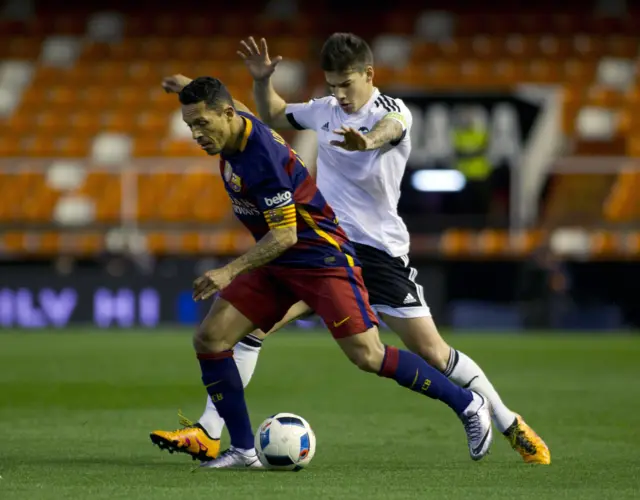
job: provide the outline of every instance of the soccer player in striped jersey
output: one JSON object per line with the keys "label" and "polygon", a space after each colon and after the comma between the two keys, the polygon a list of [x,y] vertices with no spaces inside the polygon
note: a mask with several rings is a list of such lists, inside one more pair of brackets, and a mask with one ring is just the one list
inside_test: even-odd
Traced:
{"label": "soccer player in striped jersey", "polygon": [[[254,447],[254,437],[244,396],[243,381],[233,354],[233,348],[245,336],[258,328],[267,332],[284,317],[294,304],[303,301],[322,318],[346,356],[361,370],[395,380],[398,384],[422,395],[442,401],[450,407],[463,422],[472,458],[478,461],[488,453],[492,436],[489,408],[484,398],[471,390],[457,386],[416,354],[381,344],[377,327],[378,321],[370,306],[355,252],[335,216],[295,151],[274,131],[250,114],[237,110],[226,87],[216,78],[200,77],[190,82],[179,93],[183,119],[192,130],[193,138],[208,155],[220,155],[221,176],[237,217],[253,233],[256,243],[248,252],[221,268],[210,271],[194,282],[194,300],[204,300],[219,292],[209,313],[195,333],[193,343],[201,369],[202,381],[217,412],[229,429],[231,447],[215,459],[205,462],[202,467],[214,469],[260,467]],[[171,439],[156,432],[151,434],[152,442],[171,449]],[[193,436],[199,451],[204,443],[198,436]]]}

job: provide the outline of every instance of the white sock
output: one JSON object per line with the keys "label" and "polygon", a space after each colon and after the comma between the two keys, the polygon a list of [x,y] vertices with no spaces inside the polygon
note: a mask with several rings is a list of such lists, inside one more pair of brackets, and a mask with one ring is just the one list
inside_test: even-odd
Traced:
{"label": "white sock", "polygon": [[508,409],[483,371],[473,360],[463,353],[452,348],[446,369],[443,373],[450,379],[459,386],[473,390],[487,398],[490,404],[494,423],[501,433],[505,432],[513,423],[516,417],[515,413]]}
{"label": "white sock", "polygon": [[[252,335],[249,335],[234,347],[234,358],[240,374],[244,387],[246,387],[251,379],[255,370],[262,343],[262,341]],[[220,438],[224,425],[224,421],[220,416],[213,403],[210,397],[208,397],[205,409],[203,414],[198,421],[207,432],[211,438],[216,439]]]}

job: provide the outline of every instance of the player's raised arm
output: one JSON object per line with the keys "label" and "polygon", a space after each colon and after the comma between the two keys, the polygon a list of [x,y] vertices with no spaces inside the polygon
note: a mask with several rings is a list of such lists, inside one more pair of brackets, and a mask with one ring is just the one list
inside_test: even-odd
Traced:
{"label": "player's raised arm", "polygon": [[[173,75],[163,78],[162,86],[166,93],[178,93],[187,85],[192,81],[192,79],[180,74]],[[233,98],[233,102],[235,109],[252,115],[254,114],[245,104]]]}
{"label": "player's raised arm", "polygon": [[292,128],[286,117],[285,112],[287,104],[283,98],[276,93],[271,81],[271,77],[282,57],[278,56],[271,59],[269,55],[266,40],[262,37],[259,48],[253,37],[240,41],[241,46],[237,53],[244,61],[254,81],[253,89],[259,117],[267,124],[273,128]]}

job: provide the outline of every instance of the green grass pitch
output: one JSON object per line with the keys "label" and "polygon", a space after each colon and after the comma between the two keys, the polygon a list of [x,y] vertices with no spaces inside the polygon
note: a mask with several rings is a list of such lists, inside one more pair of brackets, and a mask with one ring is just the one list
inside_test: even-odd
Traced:
{"label": "green grass pitch", "polygon": [[[191,471],[194,464],[186,455],[170,455],[152,446],[147,435],[155,428],[177,428],[177,408],[197,420],[206,401],[188,330],[112,332],[67,330],[44,333],[0,333],[0,499],[286,499],[530,499],[640,499],[640,337],[605,335],[448,335],[450,342],[479,361],[509,405],[524,416],[551,446],[553,465],[546,467],[524,465],[499,434],[490,455],[478,464],[469,460],[463,428],[453,413],[443,405],[397,387],[395,383],[359,372],[346,361],[326,331],[316,334],[284,332],[267,341],[254,379],[247,392],[254,428],[268,415],[285,410],[307,417],[317,434],[317,455],[308,469],[298,473],[250,471]],[[395,338],[385,334],[385,341],[396,343]]]}

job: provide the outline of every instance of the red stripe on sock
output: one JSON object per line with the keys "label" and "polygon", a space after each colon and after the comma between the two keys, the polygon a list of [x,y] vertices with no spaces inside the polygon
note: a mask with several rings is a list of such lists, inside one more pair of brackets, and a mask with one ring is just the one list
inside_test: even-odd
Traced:
{"label": "red stripe on sock", "polygon": [[399,350],[392,346],[385,346],[385,354],[380,372],[381,376],[390,378],[394,376],[398,365],[399,359]]}
{"label": "red stripe on sock", "polygon": [[219,353],[197,353],[197,359],[202,360],[216,360],[228,358],[233,357],[233,353],[232,349],[227,351],[223,351]]}

